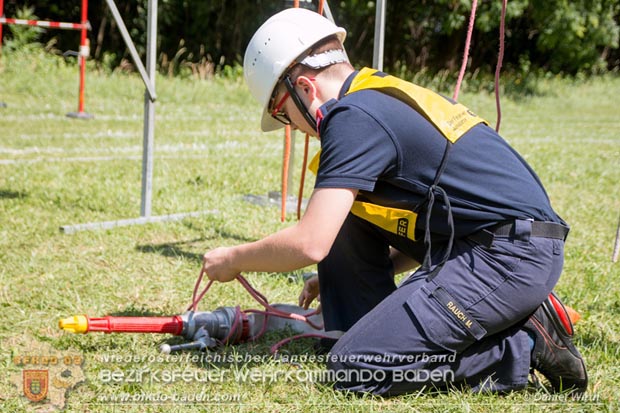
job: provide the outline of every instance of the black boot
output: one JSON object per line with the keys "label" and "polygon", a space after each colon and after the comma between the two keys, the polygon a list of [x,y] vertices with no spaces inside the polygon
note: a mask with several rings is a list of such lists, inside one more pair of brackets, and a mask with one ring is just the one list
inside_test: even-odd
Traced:
{"label": "black boot", "polygon": [[532,352],[531,367],[546,377],[555,392],[570,391],[579,394],[585,392],[587,385],[587,377],[586,368],[582,357],[572,342],[573,327],[568,314],[564,306],[554,293],[550,295],[532,315],[525,324],[524,328],[533,333],[535,340],[534,348]]}

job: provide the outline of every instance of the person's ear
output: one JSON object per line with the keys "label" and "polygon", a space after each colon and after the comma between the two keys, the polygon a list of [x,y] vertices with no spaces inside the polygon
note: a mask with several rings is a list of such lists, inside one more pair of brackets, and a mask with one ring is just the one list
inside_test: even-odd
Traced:
{"label": "person's ear", "polygon": [[315,84],[311,79],[307,77],[302,75],[297,78],[296,82],[296,86],[299,86],[307,97],[312,101],[316,98],[317,93],[317,89]]}

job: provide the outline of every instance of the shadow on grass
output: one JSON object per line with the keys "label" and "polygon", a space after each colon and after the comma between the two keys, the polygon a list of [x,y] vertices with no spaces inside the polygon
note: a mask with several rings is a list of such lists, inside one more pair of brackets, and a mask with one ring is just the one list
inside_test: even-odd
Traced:
{"label": "shadow on grass", "polygon": [[155,253],[167,257],[172,257],[176,258],[181,257],[193,261],[202,262],[202,254],[189,251],[182,247],[195,243],[203,241],[206,239],[202,238],[186,241],[181,241],[169,243],[140,245],[136,247],[137,250],[144,253]]}
{"label": "shadow on grass", "polygon": [[0,189],[0,199],[8,199],[25,198],[29,195],[28,194],[20,191],[15,191],[4,189]]}
{"label": "shadow on grass", "polygon": [[[160,244],[150,244],[140,245],[136,247],[136,250],[145,253],[155,253],[166,257],[183,258],[200,263],[202,263],[203,253],[207,251],[197,253],[190,250],[193,244],[202,243],[214,238],[212,237],[204,237],[188,240],[164,243]],[[231,239],[243,242],[250,242],[255,240],[226,232],[218,232],[217,234],[218,238]]]}

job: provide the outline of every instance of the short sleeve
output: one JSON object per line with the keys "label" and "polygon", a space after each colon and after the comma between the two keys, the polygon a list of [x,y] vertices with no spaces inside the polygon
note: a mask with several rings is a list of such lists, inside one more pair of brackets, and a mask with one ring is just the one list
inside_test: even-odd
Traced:
{"label": "short sleeve", "polygon": [[316,188],[348,188],[369,191],[373,190],[377,179],[388,175],[395,170],[397,163],[397,151],[389,129],[379,121],[361,108],[353,105],[345,105],[334,108],[323,121],[325,126],[321,131],[321,154],[319,168],[315,185]]}

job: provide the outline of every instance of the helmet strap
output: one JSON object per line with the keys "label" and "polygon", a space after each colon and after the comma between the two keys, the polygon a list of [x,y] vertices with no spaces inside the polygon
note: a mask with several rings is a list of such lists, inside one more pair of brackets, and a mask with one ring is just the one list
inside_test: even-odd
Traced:
{"label": "helmet strap", "polygon": [[312,129],[316,132],[317,128],[316,120],[312,116],[301,99],[296,90],[290,78],[290,76],[286,75],[283,80],[284,84],[292,99],[298,109],[306,121]]}

